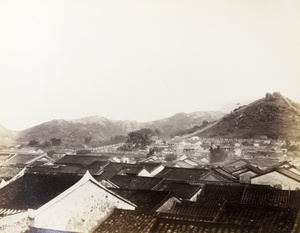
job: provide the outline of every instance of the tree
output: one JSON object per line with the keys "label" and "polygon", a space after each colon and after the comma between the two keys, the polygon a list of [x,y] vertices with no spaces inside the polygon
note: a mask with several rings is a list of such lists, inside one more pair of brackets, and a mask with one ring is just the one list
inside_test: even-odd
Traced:
{"label": "tree", "polygon": [[208,125],[210,123],[206,120],[203,121],[201,126],[204,127]]}
{"label": "tree", "polygon": [[35,140],[30,140],[29,144],[27,145],[30,146],[35,146],[39,145],[39,141]]}
{"label": "tree", "polygon": [[165,156],[165,160],[168,162],[172,162],[177,159],[177,156],[174,154],[169,154]]}
{"label": "tree", "polygon": [[51,146],[51,143],[48,141],[44,141],[44,142],[40,144],[40,148],[46,148]]}
{"label": "tree", "polygon": [[86,145],[90,144],[93,137],[91,136],[87,136],[89,137],[84,137],[84,144]]}
{"label": "tree", "polygon": [[210,162],[213,163],[217,162],[221,162],[225,161],[228,155],[226,151],[220,148],[219,144],[217,147],[215,147],[211,146],[210,149]]}
{"label": "tree", "polygon": [[165,149],[163,148],[157,147],[154,147],[150,148],[148,153],[147,156],[148,157],[149,157],[155,154],[155,153],[159,153]]}
{"label": "tree", "polygon": [[61,145],[62,142],[60,138],[51,138],[50,141],[53,146],[57,146]]}
{"label": "tree", "polygon": [[127,139],[127,143],[134,149],[144,149],[146,146],[151,144],[152,142],[150,138],[151,138],[151,136],[155,134],[151,129],[148,129],[144,128],[142,129],[137,131],[133,131],[129,133]]}

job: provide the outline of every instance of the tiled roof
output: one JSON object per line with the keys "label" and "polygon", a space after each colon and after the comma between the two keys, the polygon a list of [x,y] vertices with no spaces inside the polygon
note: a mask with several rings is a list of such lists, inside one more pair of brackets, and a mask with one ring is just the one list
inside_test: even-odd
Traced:
{"label": "tiled roof", "polygon": [[196,221],[180,220],[168,219],[162,218],[158,218],[155,222],[153,226],[150,230],[151,233],[176,233],[178,232],[191,233],[195,232],[200,233],[211,233],[220,232],[241,233],[256,233],[261,232],[259,227],[253,226],[248,226],[228,224],[217,223],[203,222]]}
{"label": "tiled roof", "polygon": [[12,165],[25,165],[36,158],[40,157],[42,155],[38,153],[33,153],[31,154],[17,154],[6,161],[5,160],[5,164]]}
{"label": "tiled roof", "polygon": [[194,216],[180,215],[168,213],[155,212],[145,211],[129,210],[115,209],[113,213],[102,223],[98,227],[93,233],[149,233],[151,228],[157,219],[158,217],[166,219],[191,220],[197,221],[201,221],[204,219]]}
{"label": "tiled roof", "polygon": [[170,192],[160,191],[145,190],[141,190],[121,189],[109,188],[109,189],[117,194],[122,197],[137,205],[136,210],[145,210],[154,211],[157,209],[168,200],[171,196]]}
{"label": "tiled roof", "polygon": [[155,221],[158,214],[157,212],[152,212],[146,211],[148,212],[131,211],[127,210],[115,209],[111,216],[110,216],[93,232],[96,233],[147,233],[151,230],[150,229]]}
{"label": "tiled roof", "polygon": [[258,167],[265,168],[265,169],[268,168],[272,168],[281,166],[287,163],[285,162],[281,162],[279,163],[278,159],[272,159],[270,158],[266,159],[262,159],[258,158],[256,159],[250,159],[248,160],[250,164],[251,164]]}
{"label": "tiled roof", "polygon": [[99,182],[101,182],[103,180],[108,180],[112,178],[116,173],[117,172],[112,171],[103,171],[98,175],[99,174],[92,176]]}
{"label": "tiled roof", "polygon": [[0,169],[0,180],[2,179],[7,180],[13,178],[15,176],[25,168],[23,167],[18,167],[8,166],[10,167],[6,166],[1,166]]}
{"label": "tiled roof", "polygon": [[[44,173],[49,174],[55,174],[66,173],[75,174],[83,167],[79,165],[74,164],[76,165],[70,165],[64,166],[66,165],[58,166],[52,166],[45,170]],[[36,169],[30,169],[30,172],[34,171]],[[37,173],[36,171],[35,173]],[[42,172],[42,169],[41,170]]]}
{"label": "tiled roof", "polygon": [[300,212],[298,209],[287,209],[274,207],[270,207],[249,205],[245,205],[237,204],[239,205],[231,204],[226,204],[216,216],[215,221],[229,224],[248,225],[259,226],[263,228],[262,232],[266,233],[283,232],[292,232],[294,225],[300,220],[297,217]]}
{"label": "tiled roof", "polygon": [[76,172],[80,174],[86,174],[84,173],[88,170],[91,175],[98,174],[101,169],[103,169],[103,167],[104,167],[109,163],[106,161],[95,161],[93,162],[84,168],[83,168]]}
{"label": "tiled roof", "polygon": [[145,170],[146,170],[150,173],[154,171],[154,170],[160,166],[161,166],[161,163],[154,163],[148,162],[150,163],[139,163],[144,166]]}
{"label": "tiled roof", "polygon": [[177,163],[177,167],[178,166],[181,168],[192,168],[198,165],[192,165],[184,161],[178,161]]}
{"label": "tiled roof", "polygon": [[243,195],[245,187],[244,185],[222,185],[206,184],[203,188],[196,202],[201,205],[207,206],[216,207],[223,205],[225,203],[240,203],[240,201]]}
{"label": "tiled roof", "polygon": [[[9,209],[3,208],[5,209],[0,208],[0,219],[5,216],[10,215],[16,214],[21,212],[25,212],[26,211],[22,210]],[[0,228],[1,230],[1,226]]]}
{"label": "tiled roof", "polygon": [[277,168],[276,171],[290,178],[295,180],[296,181],[300,182],[300,175],[293,172],[285,168]]}
{"label": "tiled roof", "polygon": [[38,167],[27,167],[26,169],[26,173],[32,173],[37,174],[39,173],[46,174],[49,169],[51,169],[52,165],[51,167],[44,166],[40,166]]}
{"label": "tiled roof", "polygon": [[126,163],[116,163],[110,162],[109,164],[105,166],[104,170],[106,171],[115,172],[115,174],[116,174],[121,171],[125,164],[126,166]]}
{"label": "tiled roof", "polygon": [[300,191],[292,190],[281,190],[269,187],[270,188],[264,188],[264,186],[252,185],[246,187],[243,196],[241,200],[241,204],[259,205],[264,206],[274,207],[289,208],[296,208],[300,209]]}
{"label": "tiled roof", "polygon": [[169,191],[173,193],[177,198],[184,199],[189,199],[193,197],[201,188],[201,186],[199,185],[192,185],[186,182],[179,182],[168,180],[163,180],[156,188],[155,186],[155,190],[164,191]]}
{"label": "tiled roof", "polygon": [[156,175],[156,177],[162,177],[166,179],[177,180],[200,180],[201,176],[202,176],[209,171],[207,169],[189,168],[181,168],[169,167],[165,167],[161,172]]}
{"label": "tiled roof", "polygon": [[237,204],[242,204],[257,205],[269,207],[294,208],[300,209],[300,191],[279,190],[265,185],[253,185],[249,184],[229,185],[224,185],[206,184],[203,188],[196,202],[198,204],[206,206],[217,207],[222,205],[226,203]]}
{"label": "tiled roof", "polygon": [[134,176],[120,175],[114,175],[113,177],[109,179],[112,183],[116,184],[117,186],[121,188],[134,189],[139,190],[137,189],[149,190],[153,189],[156,186],[161,182],[162,182],[163,178],[149,177]]}
{"label": "tiled roof", "polygon": [[105,156],[98,156],[80,155],[65,155],[65,156],[57,161],[55,162],[58,164],[68,164],[66,165],[74,164],[86,166],[94,162],[95,161],[107,161],[108,158]]}
{"label": "tiled roof", "polygon": [[176,214],[186,215],[193,216],[197,216],[211,218],[211,222],[214,219],[220,208],[221,207],[210,207],[192,204],[191,203],[187,204],[181,203],[175,203],[170,212]]}
{"label": "tiled roof", "polygon": [[73,165],[68,165],[66,166],[61,168],[59,172],[62,173],[77,173],[77,170],[78,172],[81,168],[81,166]]}
{"label": "tiled roof", "polygon": [[38,208],[52,199],[76,183],[82,177],[78,176],[65,174],[54,175],[30,174],[26,174],[15,181],[7,185],[0,189],[0,208],[3,209],[4,208],[21,210],[34,209]]}
{"label": "tiled roof", "polygon": [[220,176],[224,178],[226,179],[224,180],[232,181],[236,181],[236,178],[224,169],[220,167],[216,167],[218,168],[212,168],[212,172],[213,171]]}
{"label": "tiled roof", "polygon": [[42,161],[36,161],[30,164],[30,166],[34,167],[38,167],[43,165],[48,162]]}
{"label": "tiled roof", "polygon": [[232,172],[232,175],[237,177],[242,174],[250,171],[257,174],[261,174],[263,171],[259,169],[259,168],[249,164]]}
{"label": "tiled roof", "polygon": [[143,170],[143,166],[138,164],[134,164],[130,165],[124,165],[122,169],[122,170],[125,174],[132,175],[137,175]]}

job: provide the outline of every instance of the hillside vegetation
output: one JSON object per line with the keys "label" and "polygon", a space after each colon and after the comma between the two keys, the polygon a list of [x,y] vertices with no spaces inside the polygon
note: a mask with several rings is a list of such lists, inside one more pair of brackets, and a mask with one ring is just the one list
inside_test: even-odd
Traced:
{"label": "hillside vegetation", "polygon": [[265,97],[245,106],[241,106],[219,120],[219,122],[203,132],[200,132],[196,135],[203,137],[217,137],[240,138],[254,138],[262,136],[266,136],[271,139],[300,140],[300,105],[283,96],[280,93],[276,92],[272,94],[267,93]]}
{"label": "hillside vegetation", "polygon": [[126,135],[130,132],[138,130],[142,128],[148,128],[154,130],[163,136],[168,137],[180,131],[188,129],[195,126],[200,125],[205,121],[210,122],[220,119],[225,114],[220,112],[198,112],[190,114],[180,113],[171,117],[151,122],[141,123],[134,121],[116,121],[107,119],[103,117],[97,116],[88,117],[74,120],[54,120],[22,131],[18,133],[18,137],[17,139],[19,143],[27,144],[34,139],[40,143],[47,142],[54,138],[58,138],[61,139],[64,145],[76,146],[87,144],[91,146],[100,146],[106,143],[116,143],[124,141],[124,137],[120,137]]}

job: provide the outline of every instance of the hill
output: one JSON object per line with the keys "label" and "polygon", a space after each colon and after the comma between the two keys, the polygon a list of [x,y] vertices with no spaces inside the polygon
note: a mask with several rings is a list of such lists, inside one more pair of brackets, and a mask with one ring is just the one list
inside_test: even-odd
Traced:
{"label": "hill", "polygon": [[216,137],[239,138],[256,138],[262,136],[266,136],[272,139],[295,140],[300,140],[300,104],[296,103],[280,94],[279,92],[274,92],[273,94],[267,93],[265,97],[249,104],[237,108],[230,113],[222,118],[215,124],[203,131],[199,131],[196,135],[202,137]]}
{"label": "hill", "polygon": [[59,138],[67,145],[81,145],[88,141],[98,142],[106,141],[119,135],[126,135],[130,132],[143,128],[149,128],[158,131],[163,135],[168,136],[177,132],[188,129],[197,125],[201,125],[204,121],[213,122],[225,115],[220,112],[196,112],[191,114],[179,113],[171,117],[151,122],[140,123],[135,121],[115,121],[99,116],[86,117],[84,118],[73,120],[55,120],[18,132],[17,142],[25,144],[32,140],[36,140],[40,142],[45,142],[50,140],[53,138]]}
{"label": "hill", "polygon": [[14,138],[14,132],[9,130],[4,127],[5,126],[0,125],[0,148],[4,148],[8,145],[9,145],[13,142]]}

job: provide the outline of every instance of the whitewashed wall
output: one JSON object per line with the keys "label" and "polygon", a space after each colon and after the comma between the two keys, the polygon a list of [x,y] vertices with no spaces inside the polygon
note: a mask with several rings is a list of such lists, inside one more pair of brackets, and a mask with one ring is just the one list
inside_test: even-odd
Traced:
{"label": "whitewashed wall", "polygon": [[278,185],[278,184],[282,186],[282,189],[287,190],[289,189],[294,190],[297,188],[300,188],[300,182],[297,182],[297,181],[287,177],[275,171],[264,175],[252,178],[251,181],[252,184],[256,184],[269,185],[273,186]]}
{"label": "whitewashed wall", "polygon": [[118,208],[134,210],[134,206],[115,196],[91,181],[88,181],[81,186],[43,211],[39,211],[37,215],[32,218],[31,226],[41,228],[67,231],[82,232],[89,232],[99,225],[99,223],[105,219],[113,210],[114,208]]}

